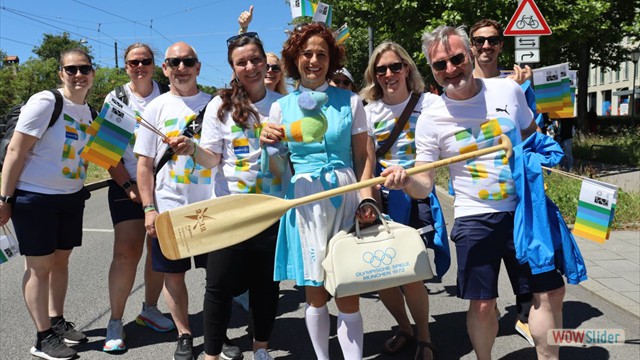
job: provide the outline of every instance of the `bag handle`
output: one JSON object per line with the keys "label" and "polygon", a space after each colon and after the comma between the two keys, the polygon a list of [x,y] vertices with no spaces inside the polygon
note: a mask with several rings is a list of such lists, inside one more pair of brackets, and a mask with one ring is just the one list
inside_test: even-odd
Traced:
{"label": "bag handle", "polygon": [[[387,220],[383,217],[381,212],[377,205],[371,203],[366,205],[371,205],[375,210],[378,216],[378,219],[380,219],[387,233],[391,235],[392,233],[389,227]],[[356,236],[359,240],[363,238],[360,231],[360,225],[358,220],[356,216],[355,229]]]}

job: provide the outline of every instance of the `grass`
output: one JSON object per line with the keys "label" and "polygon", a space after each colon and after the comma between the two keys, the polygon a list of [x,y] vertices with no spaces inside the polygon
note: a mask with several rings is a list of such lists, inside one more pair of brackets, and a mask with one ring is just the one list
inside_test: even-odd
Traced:
{"label": "grass", "polygon": [[612,129],[603,135],[598,134],[585,136],[581,138],[574,137],[573,146],[573,152],[574,158],[591,161],[613,164],[625,165],[637,167],[640,166],[640,128],[630,128]]}
{"label": "grass", "polygon": [[[571,224],[575,223],[578,201],[581,185],[581,181],[569,178],[559,174],[551,173],[545,175],[546,192],[548,196],[559,208],[567,224]],[[630,193],[619,189],[618,195],[617,206],[612,227],[618,230],[636,228],[640,227],[640,193]],[[448,189],[449,174],[447,168],[439,168],[436,172],[436,184],[443,189]]]}

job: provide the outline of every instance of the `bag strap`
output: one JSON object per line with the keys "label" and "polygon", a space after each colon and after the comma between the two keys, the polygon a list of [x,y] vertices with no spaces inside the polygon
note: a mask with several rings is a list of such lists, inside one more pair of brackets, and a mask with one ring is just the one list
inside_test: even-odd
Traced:
{"label": "bag strap", "polygon": [[48,89],[48,91],[52,93],[55,99],[55,103],[54,108],[48,127],[49,128],[53,126],[61,114],[62,113],[63,103],[63,99],[61,93],[56,89]]}
{"label": "bag strap", "polygon": [[411,96],[401,115],[393,128],[391,133],[384,143],[376,152],[376,157],[381,157],[388,152],[392,145],[396,142],[410,115],[414,109],[421,95],[421,94],[413,92]]}
{"label": "bag strap", "polygon": [[[198,114],[194,120],[187,124],[183,130],[182,129],[181,135],[191,138],[200,133],[202,129],[202,125],[204,116],[208,103],[204,107]],[[154,177],[158,173],[163,166],[173,157],[174,153],[173,149],[167,145],[165,152],[159,161],[155,168],[154,173]]]}
{"label": "bag strap", "polygon": [[128,105],[128,97],[126,93],[123,85],[118,85],[120,86],[116,86],[115,91],[116,98],[122,102],[126,105]]}

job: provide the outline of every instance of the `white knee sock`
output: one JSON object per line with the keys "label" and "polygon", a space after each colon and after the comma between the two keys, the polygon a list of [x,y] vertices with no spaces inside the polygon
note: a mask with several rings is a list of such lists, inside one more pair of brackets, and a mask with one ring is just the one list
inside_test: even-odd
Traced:
{"label": "white knee sock", "polygon": [[350,314],[339,312],[337,322],[337,334],[345,360],[361,360],[363,355],[363,320],[360,312],[350,313]]}
{"label": "white knee sock", "polygon": [[305,321],[310,338],[311,338],[312,344],[318,360],[329,360],[329,341],[330,321],[330,317],[328,309],[326,305],[322,307],[318,308],[313,307],[307,304],[305,314]]}

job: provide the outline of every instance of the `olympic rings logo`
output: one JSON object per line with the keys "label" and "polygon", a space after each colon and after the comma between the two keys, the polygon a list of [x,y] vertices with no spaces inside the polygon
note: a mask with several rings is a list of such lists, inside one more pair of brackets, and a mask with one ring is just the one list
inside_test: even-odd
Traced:
{"label": "olympic rings logo", "polygon": [[371,265],[372,267],[377,268],[383,265],[390,265],[396,256],[396,250],[390,247],[384,250],[377,250],[373,253],[368,251],[363,254],[363,260],[367,263]]}

